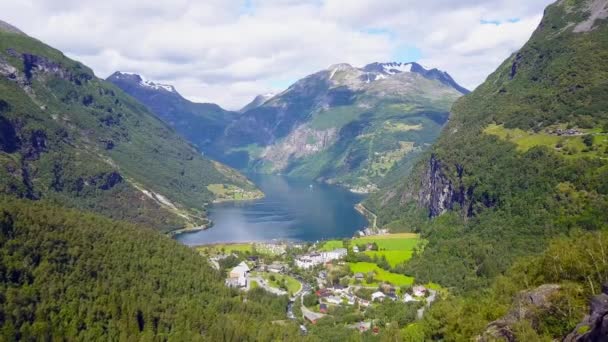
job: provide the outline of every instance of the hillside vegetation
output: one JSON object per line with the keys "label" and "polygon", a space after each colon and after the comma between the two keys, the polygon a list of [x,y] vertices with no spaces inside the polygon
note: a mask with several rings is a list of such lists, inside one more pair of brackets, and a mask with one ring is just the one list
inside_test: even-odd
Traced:
{"label": "hillside vegetation", "polygon": [[[400,180],[367,201],[367,205],[378,214],[379,223],[394,230],[421,232],[428,241],[423,253],[414,257],[408,264],[406,272],[421,281],[437,282],[464,296],[455,298],[432,309],[426,332],[428,337],[450,341],[467,339],[482,334],[488,322],[506,314],[518,291],[532,291],[535,286],[556,282],[563,287],[541,320],[522,316],[516,323],[510,322],[505,329],[517,330],[518,340],[564,337],[583,317],[590,294],[599,294],[599,284],[605,280],[605,265],[598,265],[595,273],[586,267],[594,262],[598,245],[592,250],[586,244],[594,240],[603,241],[608,220],[608,155],[605,149],[608,130],[608,66],[604,61],[608,56],[608,22],[589,14],[601,1],[560,1],[548,7],[538,28],[523,48],[508,59],[476,90],[454,103],[452,118],[435,145],[414,169],[410,178]],[[571,256],[588,250],[587,256]],[[569,305],[566,315],[562,305]]]}
{"label": "hillside vegetation", "polygon": [[113,218],[146,224],[165,230],[206,224],[204,206],[216,197],[206,187],[210,184],[228,184],[246,190],[255,190],[254,185],[234,170],[201,157],[197,149],[176,135],[173,130],[159,120],[142,105],[111,84],[97,78],[89,68],[64,56],[61,52],[23,34],[0,30],[0,192],[30,199],[48,199],[67,206],[98,212]]}
{"label": "hillside vegetation", "polygon": [[2,318],[1,339],[6,341],[63,339],[87,341],[100,340],[231,341],[254,340],[283,340],[297,337],[297,328],[293,326],[274,327],[270,321],[284,318],[287,298],[267,294],[260,289],[243,294],[225,287],[223,283],[224,276],[210,267],[207,261],[194,251],[152,230],[90,214],[64,209],[44,203],[1,198],[0,206],[0,314]]}

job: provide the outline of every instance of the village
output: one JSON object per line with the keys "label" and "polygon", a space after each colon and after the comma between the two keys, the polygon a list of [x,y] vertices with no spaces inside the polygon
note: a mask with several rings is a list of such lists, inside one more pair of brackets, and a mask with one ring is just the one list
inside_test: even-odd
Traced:
{"label": "village", "polygon": [[242,291],[249,291],[254,288],[261,288],[276,295],[289,297],[290,303],[286,311],[286,318],[300,322],[300,328],[304,334],[309,327],[328,317],[344,316],[360,318],[355,321],[349,322],[348,326],[361,332],[383,328],[377,323],[376,313],[391,305],[412,313],[412,319],[421,319],[426,308],[431,305],[441,290],[434,284],[414,284],[414,278],[392,272],[394,266],[407,261],[413,252],[425,243],[413,234],[386,234],[367,236],[362,232],[352,239],[323,241],[312,244],[297,244],[285,242],[270,243],[230,244],[212,247],[200,246],[199,252],[208,257],[213,267],[226,273],[226,286]]}

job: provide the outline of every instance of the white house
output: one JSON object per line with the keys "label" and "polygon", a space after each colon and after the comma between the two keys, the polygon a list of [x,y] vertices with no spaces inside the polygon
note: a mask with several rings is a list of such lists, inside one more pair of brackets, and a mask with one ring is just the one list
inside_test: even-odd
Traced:
{"label": "white house", "polygon": [[250,270],[249,266],[245,262],[241,262],[229,272],[229,276],[227,282],[229,286],[243,287],[247,286],[247,276]]}
{"label": "white house", "polygon": [[381,301],[387,296],[385,294],[379,291],[372,293],[371,297],[372,301],[378,300]]}

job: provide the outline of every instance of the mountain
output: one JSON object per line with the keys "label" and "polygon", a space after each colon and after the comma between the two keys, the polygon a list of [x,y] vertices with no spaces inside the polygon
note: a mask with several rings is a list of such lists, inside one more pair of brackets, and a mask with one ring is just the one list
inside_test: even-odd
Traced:
{"label": "mountain", "polygon": [[608,0],[588,0],[584,1],[558,1],[546,9],[544,17],[528,42],[499,66],[476,90],[455,102],[450,120],[437,142],[416,165],[410,175],[387,186],[370,198],[365,204],[378,215],[379,224],[396,231],[420,231],[428,241],[423,252],[414,257],[403,270],[420,281],[434,281],[450,288],[457,296],[432,308],[424,322],[429,338],[440,340],[502,340],[517,341],[560,340],[572,331],[577,336],[587,335],[579,341],[593,341],[588,332],[598,333],[595,326],[576,326],[586,314],[590,297],[600,294],[608,267],[603,259],[608,217],[608,65]]}
{"label": "mountain", "polygon": [[[101,213],[110,217],[150,225],[164,231],[207,224],[204,205],[222,196],[209,190],[208,185],[221,184],[246,190],[253,195],[258,195],[253,184],[232,169],[202,157],[197,149],[178,136],[171,128],[159,120],[144,106],[112,84],[97,78],[89,68],[64,56],[61,52],[4,24],[0,27],[0,192],[34,200],[45,199],[67,206]],[[157,86],[169,92],[173,89]]]}
{"label": "mountain", "polygon": [[146,106],[162,120],[173,128],[184,137],[202,150],[206,150],[209,145],[221,135],[227,125],[236,118],[236,113],[225,110],[215,104],[207,103],[195,103],[188,100],[179,94],[173,86],[148,81],[139,75],[131,73],[117,71],[106,79],[114,84]]}
{"label": "mountain", "polygon": [[268,100],[276,95],[277,94],[271,93],[265,93],[267,94],[262,94],[257,96],[249,103],[240,110],[238,112],[243,113],[256,108],[262,105]]}
{"label": "mountain", "polygon": [[437,137],[443,124],[447,121],[451,104],[467,91],[456,84],[448,74],[435,69],[428,70],[415,63],[374,63],[359,69],[347,64],[338,64],[299,80],[283,92],[268,99],[254,101],[237,119],[228,125],[223,136],[216,144],[216,149],[224,152],[225,156],[222,160],[236,167],[262,172],[281,173],[371,190],[398,163],[408,163]]}

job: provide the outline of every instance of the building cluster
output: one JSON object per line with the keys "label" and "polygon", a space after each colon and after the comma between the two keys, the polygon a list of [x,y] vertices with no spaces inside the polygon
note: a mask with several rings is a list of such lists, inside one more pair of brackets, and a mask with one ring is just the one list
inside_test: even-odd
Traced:
{"label": "building cluster", "polygon": [[346,248],[339,248],[332,251],[322,252],[315,252],[307,254],[302,255],[295,259],[295,264],[298,268],[307,269],[335,260],[341,259],[347,255],[347,251]]}

